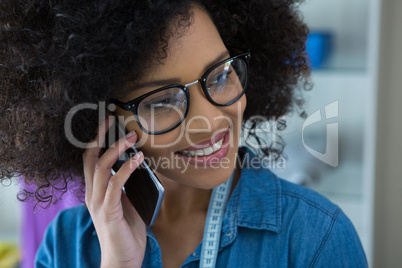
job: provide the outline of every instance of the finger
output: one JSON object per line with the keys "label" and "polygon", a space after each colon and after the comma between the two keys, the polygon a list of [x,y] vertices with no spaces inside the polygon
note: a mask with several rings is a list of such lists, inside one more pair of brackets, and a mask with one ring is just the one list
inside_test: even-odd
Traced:
{"label": "finger", "polygon": [[138,137],[136,133],[132,131],[124,137],[120,139],[110,146],[106,151],[98,160],[95,166],[94,172],[93,191],[93,200],[96,202],[103,202],[108,185],[111,174],[111,169],[113,165],[124,152],[136,142]]}
{"label": "finger", "polygon": [[94,173],[95,165],[99,158],[99,154],[104,142],[106,133],[114,121],[114,117],[109,117],[97,128],[97,135],[94,140],[88,144],[94,144],[97,146],[88,146],[85,150],[83,154],[83,164],[85,181],[86,189],[86,198],[91,198],[93,190],[93,185]]}
{"label": "finger", "polygon": [[[122,188],[130,177],[130,176],[134,171],[140,165],[144,159],[143,153],[139,152],[133,157],[128,161],[126,161],[115,175],[110,178],[106,192],[104,206],[108,208],[113,209],[120,204],[121,200],[121,196]],[[134,179],[136,178],[131,178]]]}

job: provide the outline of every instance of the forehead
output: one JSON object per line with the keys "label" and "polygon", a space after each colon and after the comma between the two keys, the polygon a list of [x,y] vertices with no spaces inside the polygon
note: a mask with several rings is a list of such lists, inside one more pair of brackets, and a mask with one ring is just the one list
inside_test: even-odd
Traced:
{"label": "forehead", "polygon": [[132,97],[144,94],[158,87],[153,81],[168,81],[172,83],[185,84],[193,81],[197,79],[218,60],[222,60],[222,56],[227,50],[214,24],[208,14],[203,10],[197,7],[192,8],[193,18],[193,22],[189,28],[185,30],[185,32],[179,36],[173,36],[169,41],[167,49],[167,57],[161,62],[154,62],[147,73],[133,85],[129,86],[130,91],[126,99],[128,100]]}

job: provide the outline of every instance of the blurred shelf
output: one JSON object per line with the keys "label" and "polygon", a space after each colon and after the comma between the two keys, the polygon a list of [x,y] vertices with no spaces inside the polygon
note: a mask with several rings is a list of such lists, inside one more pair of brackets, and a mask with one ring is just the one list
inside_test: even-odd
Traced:
{"label": "blurred shelf", "polygon": [[322,64],[319,68],[311,68],[315,71],[326,71],[355,72],[362,73],[367,72],[368,68],[367,61],[367,55],[359,53],[337,53],[335,52],[329,56]]}
{"label": "blurred shelf", "polygon": [[[318,69],[312,68],[311,76],[313,83],[317,79],[318,79],[322,80],[323,78],[328,79],[332,79],[331,82],[343,83],[343,81],[338,79],[352,79],[350,78],[359,79],[368,79],[369,77],[369,73],[367,68],[334,68],[330,67],[332,68],[322,68]],[[333,80],[335,79],[339,80],[337,81]]]}

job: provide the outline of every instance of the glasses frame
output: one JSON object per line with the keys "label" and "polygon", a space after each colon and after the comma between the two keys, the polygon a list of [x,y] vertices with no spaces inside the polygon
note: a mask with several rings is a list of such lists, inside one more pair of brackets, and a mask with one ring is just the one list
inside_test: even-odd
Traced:
{"label": "glasses frame", "polygon": [[[130,101],[124,103],[116,99],[111,99],[110,102],[123,109],[123,110],[132,112],[141,130],[148,134],[157,135],[166,133],[178,127],[185,119],[189,110],[190,100],[189,87],[198,83],[199,82],[203,91],[209,102],[217,106],[228,106],[234,103],[241,98],[244,94],[248,86],[249,81],[249,76],[248,72],[249,66],[249,61],[251,57],[251,52],[243,52],[220,62],[211,67],[203,74],[201,78],[193,82],[189,83],[185,85],[174,84],[166,86],[153,90]],[[143,127],[138,117],[138,107],[141,101],[149,96],[161,91],[165,90],[170,88],[179,88],[184,91],[187,99],[185,111],[181,119],[173,126],[168,129],[161,131],[153,132],[148,130]],[[222,65],[235,60],[240,59],[245,63],[246,69],[246,78],[245,84],[241,93],[238,97],[231,101],[227,103],[223,104],[216,103],[211,97],[208,92],[207,86],[206,84],[208,75],[216,68]],[[235,48],[231,48],[230,51],[236,50],[237,52],[242,50]]]}

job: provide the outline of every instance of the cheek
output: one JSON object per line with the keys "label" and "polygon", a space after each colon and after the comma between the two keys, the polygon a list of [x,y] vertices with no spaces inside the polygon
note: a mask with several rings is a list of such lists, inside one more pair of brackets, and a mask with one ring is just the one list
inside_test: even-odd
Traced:
{"label": "cheek", "polygon": [[239,101],[241,102],[241,106],[242,112],[241,110],[242,117],[245,110],[247,105],[247,101],[246,94],[243,94],[243,95]]}
{"label": "cheek", "polygon": [[247,102],[246,95],[244,94],[238,101],[233,104],[229,106],[228,106],[226,111],[230,117],[234,120],[235,120],[234,124],[241,124],[243,117],[244,112],[246,108]]}
{"label": "cheek", "polygon": [[171,149],[175,147],[180,142],[183,131],[180,131],[180,125],[179,127],[169,132],[159,135],[150,135],[146,133],[142,132],[142,135],[141,135],[137,145],[146,153],[150,155],[159,156],[171,153]]}

